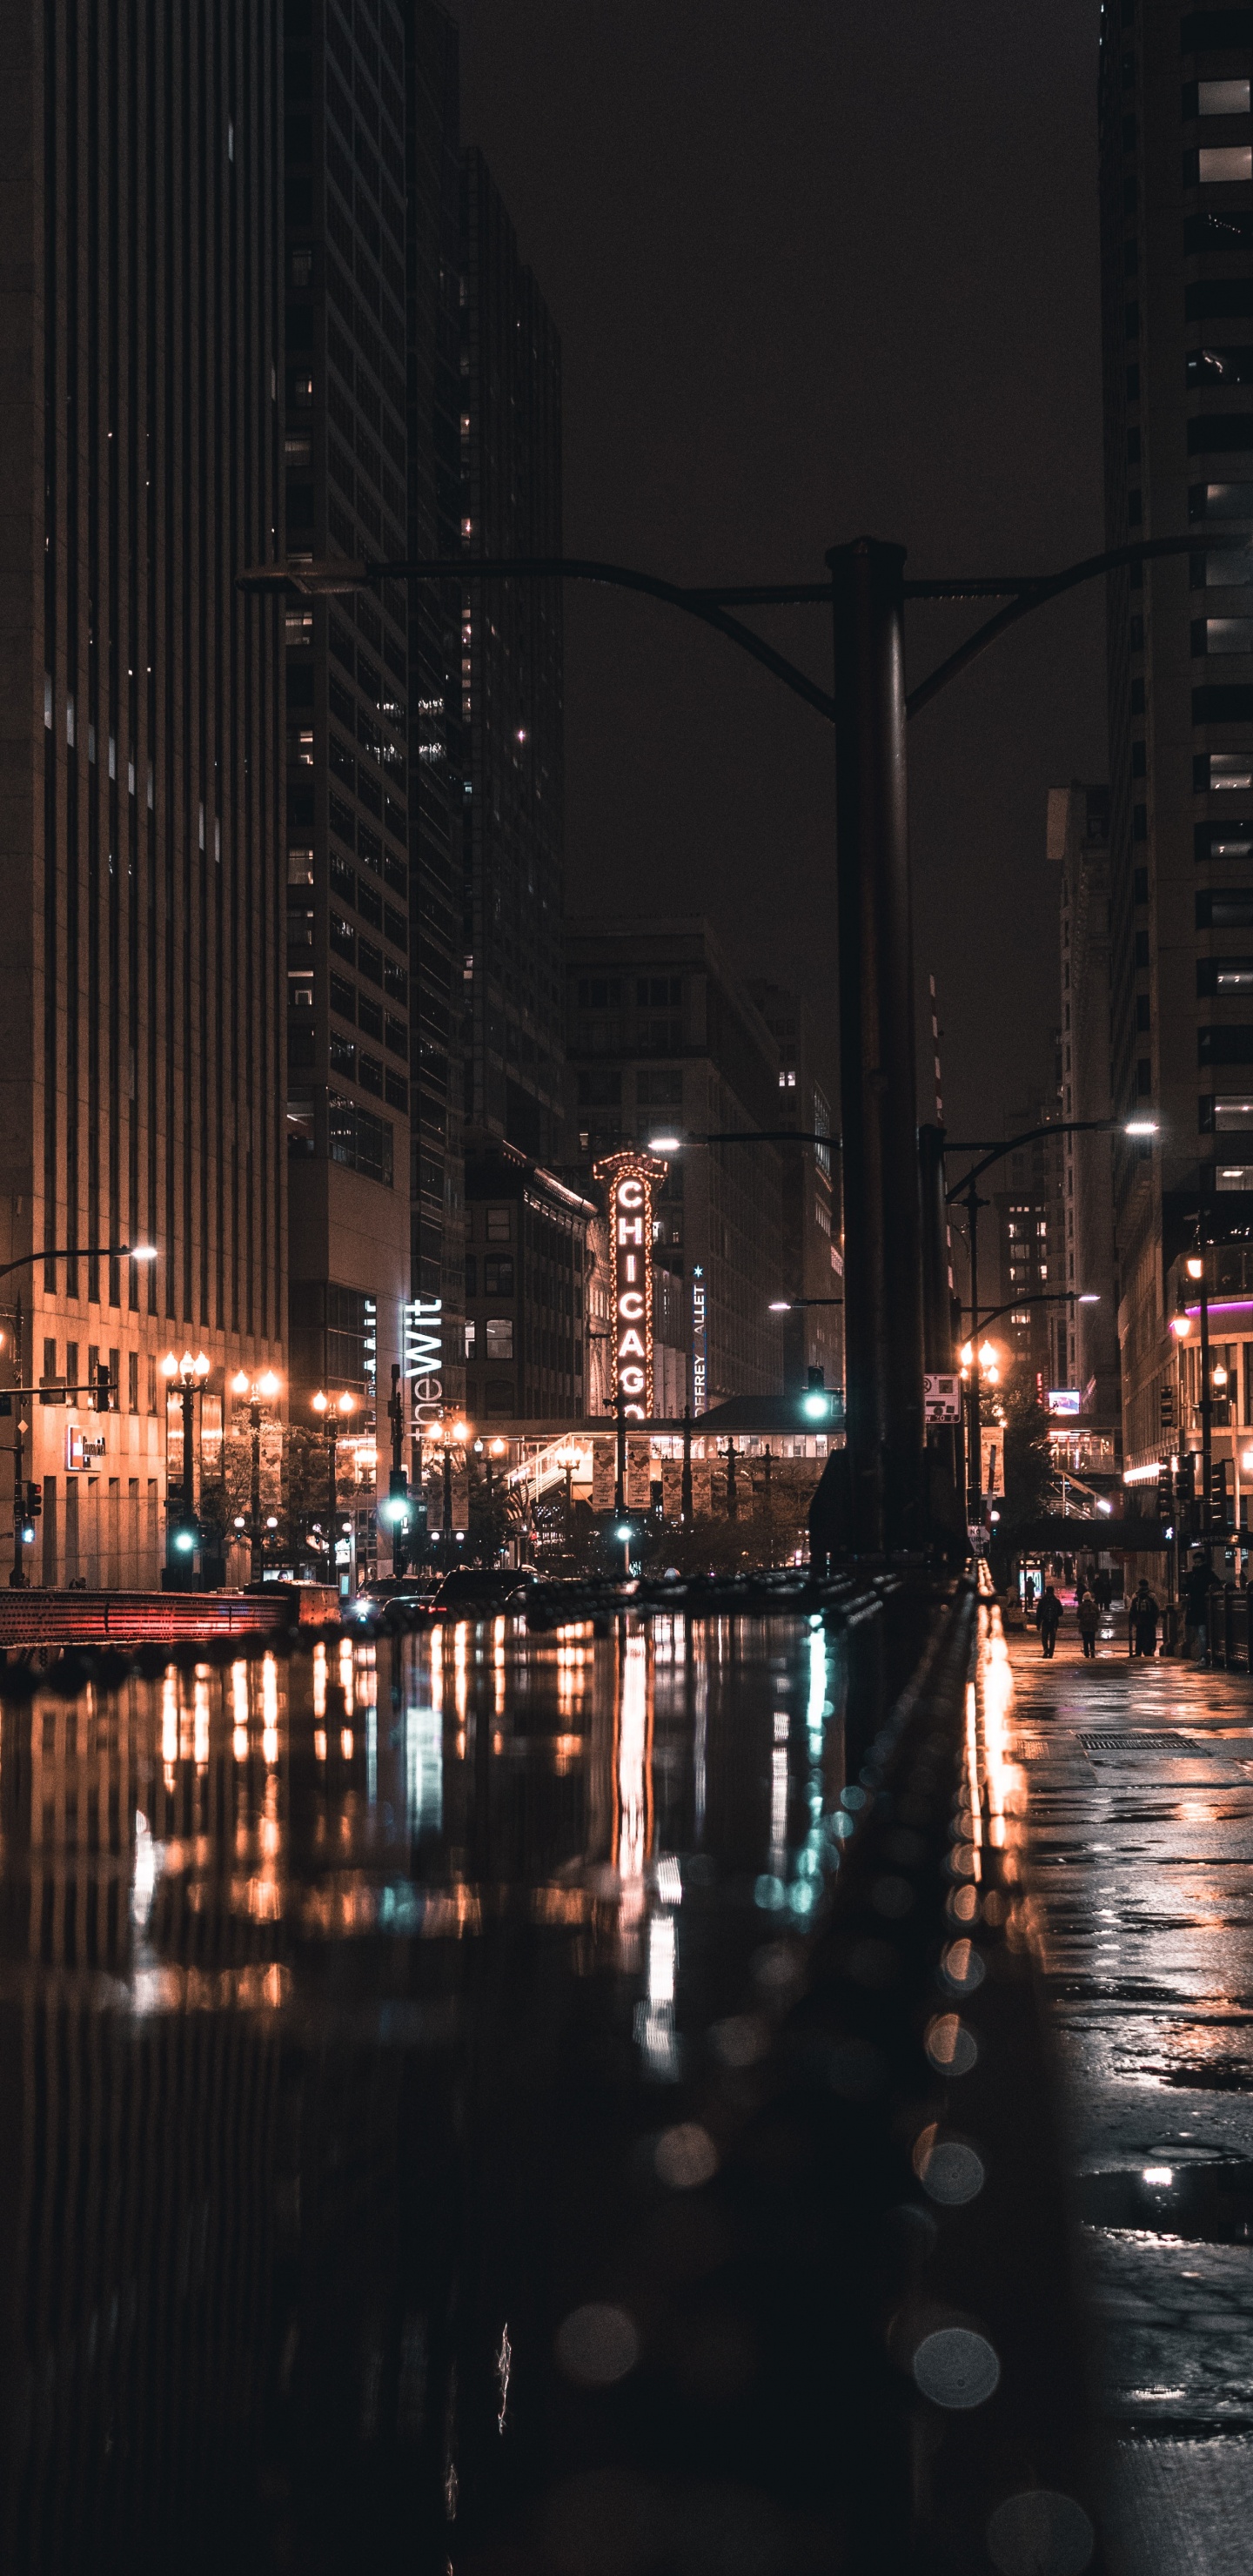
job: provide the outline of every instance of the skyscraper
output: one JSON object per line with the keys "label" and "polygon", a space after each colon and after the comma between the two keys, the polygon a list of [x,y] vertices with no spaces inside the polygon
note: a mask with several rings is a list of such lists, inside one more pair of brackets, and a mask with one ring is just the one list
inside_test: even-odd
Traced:
{"label": "skyscraper", "polygon": [[[48,0],[6,16],[4,250],[0,305],[6,483],[0,617],[5,753],[0,768],[0,875],[7,923],[0,1262],[64,1247],[7,1280],[6,1379],[60,1381],[76,1410],[36,1406],[23,1465],[41,1488],[40,1546],[25,1561],[39,1579],[153,1583],[161,1559],[166,1468],[165,1351],[189,1346],[211,1362],[203,1404],[205,1445],[220,1444],[228,1378],[282,1359],[286,1214],[281,993],[282,654],[276,607],[237,595],[235,574],[282,543],[280,13],[274,0],[193,0],[176,11]],[[86,1417],[92,1364],[110,1368],[116,1409]],[[108,1249],[147,1239],[159,1257],[143,1270]]]}
{"label": "skyscraper", "polygon": [[[460,584],[411,583],[409,599],[410,720],[411,1270],[415,1308],[409,1358],[417,1420],[429,1422],[464,1393],[464,1208],[462,1175],[463,1079],[460,1047],[463,982]],[[443,12],[426,0],[409,0],[407,81],[408,232],[409,548],[411,557],[453,558],[459,551],[461,507],[460,364],[461,310],[460,163],[457,34]]]}
{"label": "skyscraper", "polygon": [[1062,1139],[1063,1237],[1057,1248],[1061,1284],[1075,1292],[1076,1302],[1063,1309],[1065,1370],[1058,1383],[1081,1396],[1083,1421],[1109,1438],[1111,1454],[1121,1421],[1110,1134],[1096,1123],[1110,1119],[1110,968],[1109,797],[1107,788],[1073,785],[1048,791],[1047,855],[1060,869],[1060,970],[1062,1119],[1071,1132]]}
{"label": "skyscraper", "polygon": [[756,1004],[739,984],[709,924],[701,918],[649,919],[584,917],[570,924],[567,944],[572,1110],[580,1170],[586,1172],[606,1154],[666,1134],[697,1140],[673,1154],[655,1205],[653,1263],[682,1285],[687,1307],[691,1403],[696,1415],[730,1397],[783,1391],[783,1338],[770,1301],[798,1291],[796,1276],[785,1269],[781,1165],[793,1148],[700,1140],[779,1127],[780,1047]]}
{"label": "skyscraper", "polygon": [[[374,1491],[369,1417],[400,1353],[410,1270],[409,597],[403,585],[384,581],[370,590],[288,610],[287,1031],[291,1230],[290,1303],[293,1418],[309,1421],[308,1399],[321,1384],[354,1391],[362,1404],[361,1539],[371,1538]],[[283,411],[290,555],[401,560],[408,550],[406,11],[394,0],[354,10],[349,0],[288,0],[286,15],[286,356]]]}
{"label": "skyscraper", "polygon": [[1170,0],[1121,0],[1102,14],[1100,110],[1108,543],[1195,533],[1192,551],[1114,575],[1108,590],[1111,772],[1110,871],[1113,932],[1113,1114],[1156,1119],[1160,1134],[1115,1145],[1115,1195],[1125,1442],[1129,1466],[1150,1468],[1160,1451],[1164,1396],[1176,1381],[1168,1318],[1175,1308],[1181,1258],[1196,1237],[1245,1239],[1253,1222],[1253,375],[1253,132],[1249,121],[1253,16],[1247,8],[1181,8]]}
{"label": "skyscraper", "polygon": [[777,1126],[830,1141],[787,1148],[781,1156],[783,1293],[797,1301],[780,1325],[784,1391],[804,1390],[816,1368],[830,1389],[843,1385],[842,1285],[843,1281],[842,1214],[838,1138],[833,1138],[830,1102],[817,1068],[814,1019],[802,997],[756,979],[745,988],[779,1046]]}
{"label": "skyscraper", "polygon": [[[563,1094],[563,810],[562,601],[558,582],[520,581],[468,585],[464,591],[461,637],[465,1038],[465,1116],[471,1135],[487,1144],[504,1139],[546,1164],[559,1151]],[[560,351],[558,337],[533,276],[521,261],[512,224],[481,154],[470,150],[462,169],[461,440],[462,541],[469,557],[559,555],[562,548]]]}

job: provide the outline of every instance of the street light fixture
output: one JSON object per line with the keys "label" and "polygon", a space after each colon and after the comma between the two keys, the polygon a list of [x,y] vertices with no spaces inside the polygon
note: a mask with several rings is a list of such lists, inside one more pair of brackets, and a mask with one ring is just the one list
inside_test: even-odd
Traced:
{"label": "street light fixture", "polygon": [[180,1584],[191,1576],[190,1559],[194,1556],[200,1536],[195,1509],[194,1422],[196,1396],[210,1373],[211,1363],[202,1350],[194,1356],[188,1347],[180,1358],[172,1351],[166,1353],[160,1364],[161,1374],[169,1386],[178,1381],[181,1402],[183,1458],[180,1501],[177,1519],[171,1520],[170,1547]]}
{"label": "street light fixture", "polygon": [[338,1516],[338,1439],[356,1408],[356,1400],[350,1391],[344,1390],[334,1399],[319,1389],[311,1398],[312,1409],[322,1418],[327,1442],[327,1532],[328,1566],[332,1581],[337,1580],[336,1555],[336,1528]]}
{"label": "street light fixture", "polygon": [[[905,546],[863,536],[827,551],[825,581],[694,588],[604,560],[542,555],[330,559],[261,563],[236,576],[246,595],[314,598],[374,589],[385,580],[405,583],[578,580],[638,593],[695,617],[748,654],[833,725],[836,750],[841,1052],[846,1198],[859,1220],[851,1234],[845,1287],[849,1313],[848,1441],[859,1541],[873,1552],[916,1542],[922,1511],[923,1404],[922,1257],[918,1196],[906,797],[906,724],[1024,615],[1113,570],[1194,552],[1194,532],[1140,538],[1046,574],[905,579]],[[835,686],[829,693],[730,610],[825,604],[833,623]],[[957,598],[996,603],[990,615],[906,694],[904,674],[906,602]]]}
{"label": "street light fixture", "polygon": [[261,1515],[260,1480],[260,1450],[261,1406],[278,1395],[282,1383],[273,1370],[267,1369],[254,1379],[242,1367],[231,1380],[232,1392],[248,1401],[251,1438],[250,1512],[246,1526],[250,1549],[250,1583],[257,1586],[263,1581],[264,1561],[264,1528]]}

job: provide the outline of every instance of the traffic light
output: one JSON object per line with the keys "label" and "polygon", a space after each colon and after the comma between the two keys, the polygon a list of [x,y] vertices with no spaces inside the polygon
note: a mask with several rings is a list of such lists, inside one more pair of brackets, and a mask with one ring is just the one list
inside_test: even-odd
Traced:
{"label": "traffic light", "polygon": [[1173,1431],[1175,1427],[1176,1415],[1176,1389],[1173,1379],[1163,1384],[1160,1391],[1160,1427],[1163,1434]]}
{"label": "traffic light", "polygon": [[100,1363],[96,1368],[95,1403],[97,1411],[104,1412],[110,1410],[111,1400],[111,1383],[110,1370],[108,1364]]}
{"label": "traffic light", "polygon": [[1173,1507],[1174,1498],[1172,1474],[1168,1463],[1159,1466],[1157,1482],[1157,1515],[1159,1526],[1166,1527],[1172,1522],[1174,1516]]}
{"label": "traffic light", "polygon": [[813,1427],[830,1423],[834,1419],[835,1405],[834,1395],[826,1389],[824,1372],[821,1366],[810,1366],[808,1370],[808,1383],[800,1398],[799,1407],[802,1420]]}
{"label": "traffic light", "polygon": [[382,1515],[393,1529],[402,1529],[408,1526],[411,1516],[411,1503],[407,1472],[402,1468],[392,1468],[389,1475],[389,1493],[387,1502],[382,1506]]}
{"label": "traffic light", "polygon": [[1230,1461],[1224,1458],[1212,1458],[1210,1465],[1210,1484],[1209,1495],[1211,1522],[1216,1529],[1226,1529],[1232,1508],[1228,1489]]}
{"label": "traffic light", "polygon": [[42,1512],[42,1484],[36,1480],[31,1480],[26,1487],[26,1510],[28,1518],[38,1518]]}

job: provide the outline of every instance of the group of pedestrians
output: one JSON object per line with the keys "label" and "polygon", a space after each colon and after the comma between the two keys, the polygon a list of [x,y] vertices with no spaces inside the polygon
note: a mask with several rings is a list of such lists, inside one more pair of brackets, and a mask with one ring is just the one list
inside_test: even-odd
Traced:
{"label": "group of pedestrians", "polygon": [[[1156,1656],[1160,1616],[1158,1604],[1146,1580],[1142,1580],[1128,1607],[1129,1646],[1133,1656]],[[1081,1582],[1077,1593],[1075,1613],[1085,1661],[1096,1659],[1096,1641],[1103,1613],[1111,1606],[1111,1596],[1099,1601],[1094,1589]],[[1044,1658],[1052,1660],[1064,1614],[1064,1605],[1051,1579],[1046,1578],[1034,1612]]]}
{"label": "group of pedestrians", "polygon": [[[1183,1579],[1184,1651],[1189,1658],[1205,1658],[1212,1573],[1204,1559],[1197,1559]],[[1128,1651],[1134,1657],[1157,1657],[1163,1612],[1146,1578],[1142,1579],[1127,1605]],[[1094,1660],[1101,1617],[1113,1605],[1109,1577],[1098,1577],[1091,1588],[1081,1579],[1074,1607],[1084,1658]],[[1038,1628],[1044,1659],[1053,1659],[1065,1608],[1051,1578],[1046,1578],[1033,1610],[1029,1593],[1026,1605]]]}

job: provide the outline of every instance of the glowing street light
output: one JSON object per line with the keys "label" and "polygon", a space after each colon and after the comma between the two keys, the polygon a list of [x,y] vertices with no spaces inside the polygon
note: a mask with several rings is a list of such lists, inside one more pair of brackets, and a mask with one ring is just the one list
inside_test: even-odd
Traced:
{"label": "glowing street light", "polygon": [[260,1503],[260,1439],[262,1403],[272,1401],[280,1392],[281,1380],[268,1368],[255,1379],[242,1367],[231,1380],[232,1392],[248,1401],[251,1436],[251,1465],[250,1510],[247,1528],[250,1545],[250,1582],[256,1586],[263,1580],[263,1528]]}
{"label": "glowing street light", "polygon": [[177,1382],[181,1400],[183,1456],[181,1494],[177,1518],[170,1527],[170,1549],[176,1560],[185,1560],[179,1574],[191,1572],[185,1562],[194,1555],[200,1535],[195,1509],[195,1465],[194,1442],[195,1397],[210,1373],[211,1363],[203,1351],[193,1354],[188,1346],[180,1357],[172,1349],[160,1361],[160,1373],[171,1388]]}

